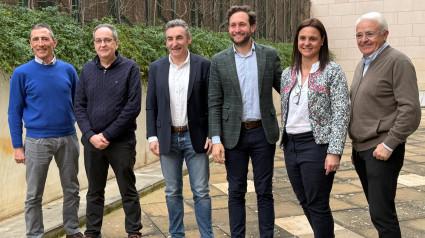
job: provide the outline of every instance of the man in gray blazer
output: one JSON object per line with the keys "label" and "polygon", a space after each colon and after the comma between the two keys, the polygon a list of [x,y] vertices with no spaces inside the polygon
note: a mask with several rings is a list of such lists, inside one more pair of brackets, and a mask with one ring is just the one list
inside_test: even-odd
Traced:
{"label": "man in gray blazer", "polygon": [[213,146],[213,156],[216,162],[226,164],[229,197],[228,201],[231,237],[245,237],[246,214],[245,209],[245,196],[247,189],[247,177],[249,160],[251,157],[254,176],[254,183],[257,196],[259,228],[261,237],[273,237],[274,221],[274,203],[272,191],[272,183],[275,149],[279,134],[278,124],[272,98],[272,88],[280,92],[280,79],[282,71],[279,57],[275,49],[255,43],[251,38],[256,28],[256,14],[247,6],[233,6],[228,10],[229,33],[233,46],[215,55],[212,60],[210,71],[210,78],[208,98],[209,126],[209,134],[212,138]]}

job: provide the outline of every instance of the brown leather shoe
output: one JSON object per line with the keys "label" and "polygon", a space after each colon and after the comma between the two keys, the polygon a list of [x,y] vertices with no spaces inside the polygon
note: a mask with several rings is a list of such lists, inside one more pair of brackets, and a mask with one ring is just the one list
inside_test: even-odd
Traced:
{"label": "brown leather shoe", "polygon": [[78,232],[78,233],[70,235],[66,235],[66,238],[85,238],[85,236],[80,232]]}
{"label": "brown leather shoe", "polygon": [[85,238],[102,238],[102,237],[101,233],[99,236],[90,236],[92,235],[86,236],[82,236]]}
{"label": "brown leather shoe", "polygon": [[130,235],[129,233],[128,238],[141,238],[141,235],[136,234],[132,234]]}

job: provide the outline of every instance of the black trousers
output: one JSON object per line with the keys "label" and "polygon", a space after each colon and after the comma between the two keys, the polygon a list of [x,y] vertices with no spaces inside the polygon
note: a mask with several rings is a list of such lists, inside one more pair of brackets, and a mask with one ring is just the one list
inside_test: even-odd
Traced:
{"label": "black trousers", "polygon": [[247,177],[249,160],[251,157],[254,177],[254,184],[257,197],[258,217],[260,236],[262,238],[274,237],[274,222],[275,218],[274,209],[274,202],[272,190],[272,183],[274,163],[274,158],[276,145],[268,143],[262,126],[252,129],[241,129],[239,141],[235,148],[225,150],[226,159],[225,164],[227,172],[227,180],[229,184],[228,190],[229,194],[228,203],[231,237],[245,238],[246,224],[245,196],[247,191]]}
{"label": "black trousers", "polygon": [[327,154],[328,144],[317,144],[314,139],[312,132],[291,135],[285,134],[283,139],[284,145],[284,154],[286,167],[291,184],[295,193],[314,232],[314,238],[334,238],[334,222],[329,203],[331,189],[332,189],[335,172],[332,172],[326,175],[324,165]]}
{"label": "black trousers", "polygon": [[136,150],[135,151],[136,141],[120,142],[111,142],[109,146],[103,150],[97,150],[83,135],[82,140],[84,147],[84,155],[85,167],[88,180],[88,184],[86,216],[86,228],[85,235],[96,237],[100,236],[103,218],[103,213],[105,197],[105,189],[109,166],[110,164],[115,173],[119,189],[122,199],[123,207],[125,214],[125,229],[128,234],[139,234],[142,228],[141,219],[141,210],[138,193],[135,185],[136,179],[133,171],[135,162]]}
{"label": "black trousers", "polygon": [[381,238],[397,238],[401,237],[400,228],[395,206],[395,200],[398,176],[403,165],[405,150],[405,144],[404,143],[396,147],[387,161],[379,160],[372,156],[376,147],[370,149],[365,151],[357,151],[353,149],[352,152],[353,159],[356,171],[361,181],[365,195],[369,204],[371,219]]}

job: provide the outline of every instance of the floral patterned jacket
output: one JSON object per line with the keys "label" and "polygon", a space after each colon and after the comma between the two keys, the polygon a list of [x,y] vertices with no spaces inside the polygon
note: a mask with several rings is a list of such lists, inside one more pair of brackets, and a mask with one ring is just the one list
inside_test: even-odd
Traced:
{"label": "floral patterned jacket", "polygon": [[[314,138],[317,144],[328,144],[328,153],[342,155],[345,143],[350,112],[348,85],[344,73],[339,65],[332,61],[328,63],[323,71],[319,70],[309,75],[308,82],[308,98],[309,118]],[[288,110],[289,95],[297,80],[297,73],[294,67],[290,66],[283,71],[281,78],[281,99],[282,121],[282,136],[284,136]],[[283,142],[281,142],[281,147],[283,150]]]}

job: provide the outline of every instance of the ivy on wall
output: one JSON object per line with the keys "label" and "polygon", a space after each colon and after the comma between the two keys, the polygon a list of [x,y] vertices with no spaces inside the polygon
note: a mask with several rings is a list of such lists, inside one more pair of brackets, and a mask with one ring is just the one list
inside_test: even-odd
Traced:
{"label": "ivy on wall", "polygon": [[[95,56],[92,34],[93,27],[101,23],[113,23],[113,19],[109,18],[94,21],[89,25],[84,25],[75,21],[69,14],[60,12],[57,7],[48,7],[41,10],[33,10],[23,7],[0,4],[0,34],[1,38],[0,43],[0,71],[10,75],[16,67],[30,61],[34,56],[29,44],[29,34],[32,27],[39,22],[49,25],[52,29],[58,42],[55,52],[57,58],[73,65],[79,73],[84,64]],[[120,54],[137,62],[140,68],[142,79],[147,79],[149,64],[159,58],[168,54],[165,44],[164,26],[147,26],[142,22],[131,27],[123,24],[117,26]],[[215,54],[229,47],[231,43],[227,32],[214,32],[201,28],[191,28],[192,42],[189,47],[191,52],[198,54],[210,59]],[[257,42],[276,48],[281,59],[283,68],[289,66],[292,52],[292,45],[284,43],[272,43],[260,38]]]}

